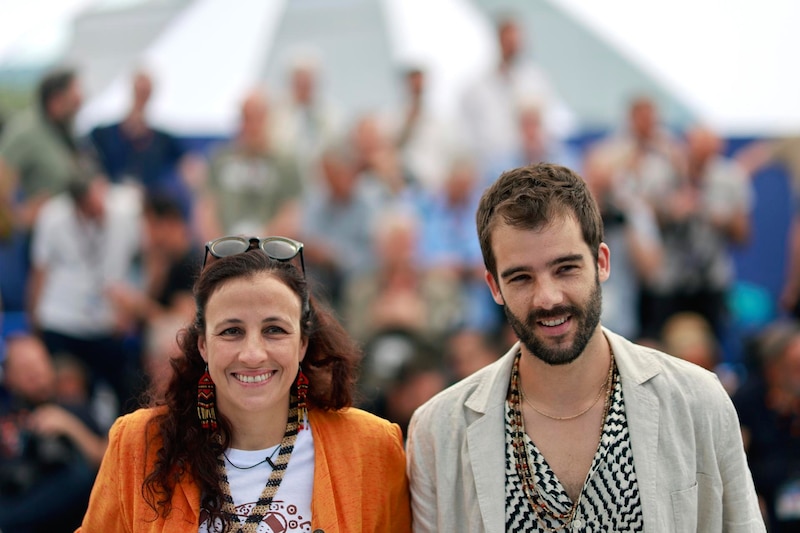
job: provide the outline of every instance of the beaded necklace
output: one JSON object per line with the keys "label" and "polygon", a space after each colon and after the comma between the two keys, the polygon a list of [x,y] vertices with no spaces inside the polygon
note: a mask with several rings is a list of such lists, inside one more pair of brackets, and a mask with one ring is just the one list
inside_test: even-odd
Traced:
{"label": "beaded necklace", "polygon": [[226,471],[225,462],[222,456],[217,458],[218,470],[223,496],[222,509],[225,521],[235,526],[238,533],[256,533],[258,527],[268,511],[274,497],[278,490],[288,465],[294,446],[298,432],[298,399],[292,395],[289,409],[285,433],[281,443],[278,455],[269,478],[255,506],[250,512],[245,522],[241,525],[236,512]]}
{"label": "beaded necklace", "polygon": [[588,412],[596,405],[606,388],[611,386],[613,375],[614,366],[613,363],[609,365],[609,371],[606,379],[601,385],[596,396],[590,405],[573,415],[561,416],[552,415],[542,411],[535,406],[529,399],[522,388],[520,386],[519,391],[520,395],[524,402],[528,404],[534,411],[547,418],[558,421],[568,421],[573,420],[582,416]]}
{"label": "beaded necklace", "polygon": [[[552,510],[540,492],[534,477],[529,455],[524,438],[525,434],[524,421],[521,408],[521,389],[519,385],[519,366],[520,354],[517,354],[512,369],[509,393],[509,400],[512,417],[511,428],[512,445],[516,470],[521,482],[523,492],[531,505],[538,522],[545,531],[559,531],[570,525],[575,518],[583,493],[583,489],[592,470],[590,468],[580,493],[567,513],[558,513]],[[611,358],[610,378],[600,429],[601,437],[610,406],[612,392],[615,387],[617,376],[615,363],[612,351]],[[560,526],[551,529],[544,519],[546,515],[557,521],[562,522]]]}

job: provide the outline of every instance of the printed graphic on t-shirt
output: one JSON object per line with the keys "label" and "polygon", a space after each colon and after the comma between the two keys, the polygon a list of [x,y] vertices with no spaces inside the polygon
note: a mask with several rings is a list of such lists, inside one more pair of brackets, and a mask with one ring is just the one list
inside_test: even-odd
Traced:
{"label": "printed graphic on t-shirt", "polygon": [[[257,528],[257,533],[308,533],[312,530],[310,516],[299,515],[297,507],[284,501],[274,500],[267,513]],[[215,522],[215,526],[207,529],[208,513],[204,510],[201,512],[199,533],[217,533],[223,530],[222,525],[219,521]],[[242,526],[257,502],[253,502],[244,505],[236,506],[236,512]]]}

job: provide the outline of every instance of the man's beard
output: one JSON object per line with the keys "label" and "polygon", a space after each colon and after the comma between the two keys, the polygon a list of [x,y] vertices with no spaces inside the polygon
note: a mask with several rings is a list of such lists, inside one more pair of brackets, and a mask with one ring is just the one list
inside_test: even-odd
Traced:
{"label": "man's beard", "polygon": [[[585,348],[599,323],[602,306],[602,295],[599,280],[596,279],[595,287],[583,310],[575,305],[558,307],[548,311],[530,312],[527,316],[525,324],[509,310],[508,306],[504,305],[503,310],[511,327],[521,342],[534,356],[551,365],[562,365],[570,363],[579,357]],[[532,326],[539,321],[570,315],[570,319],[578,324],[574,339],[571,345],[563,347],[552,347],[534,334]]]}

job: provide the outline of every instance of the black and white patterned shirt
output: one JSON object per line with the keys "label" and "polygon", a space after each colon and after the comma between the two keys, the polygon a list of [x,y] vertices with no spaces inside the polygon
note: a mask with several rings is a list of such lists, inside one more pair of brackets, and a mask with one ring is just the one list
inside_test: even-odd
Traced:
{"label": "black and white patterned shirt", "polygon": [[[549,516],[543,516],[547,528],[543,528],[523,490],[514,459],[512,436],[513,407],[507,400],[505,417],[506,435],[506,481],[505,485],[506,505],[506,532],[540,532],[558,530],[587,533],[596,532],[643,531],[643,521],[641,505],[629,436],[620,380],[617,379],[598,447],[572,523],[567,525],[562,521]],[[542,455],[528,436],[523,434],[537,486],[546,503],[555,514],[568,515],[573,503]]]}

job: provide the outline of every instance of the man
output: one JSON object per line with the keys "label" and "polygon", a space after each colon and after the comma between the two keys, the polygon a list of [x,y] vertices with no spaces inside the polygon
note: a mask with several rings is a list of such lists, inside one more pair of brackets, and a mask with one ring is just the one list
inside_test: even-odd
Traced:
{"label": "man", "polygon": [[103,379],[113,388],[122,408],[133,395],[131,387],[136,378],[132,376],[128,364],[130,347],[124,340],[131,330],[131,323],[120,314],[109,294],[109,288],[125,281],[135,279],[137,259],[141,251],[141,199],[138,190],[128,185],[109,184],[105,176],[87,165],[80,178],[71,181],[67,192],[54,196],[41,209],[33,234],[30,285],[32,320],[51,353],[68,352],[79,358],[87,365],[94,380]]}
{"label": "man", "polygon": [[37,88],[36,95],[38,103],[16,116],[7,124],[0,139],[0,185],[15,192],[8,197],[18,203],[14,206],[16,223],[24,228],[30,228],[42,203],[50,196],[65,190],[67,183],[77,173],[78,147],[72,133],[73,121],[81,105],[82,97],[79,81],[75,71],[66,69],[51,72],[43,77]]}
{"label": "man", "polygon": [[642,326],[639,314],[640,296],[642,288],[653,281],[660,271],[663,263],[663,246],[655,212],[650,203],[626,194],[617,186],[614,162],[607,153],[592,150],[585,158],[583,166],[583,176],[600,210],[604,228],[604,241],[614,252],[614,274],[602,286],[603,300],[602,323],[614,331],[630,339],[642,339]]}
{"label": "man", "polygon": [[638,95],[629,100],[624,124],[620,129],[599,140],[590,146],[590,152],[594,154],[598,153],[613,164],[616,177],[615,187],[623,193],[633,196],[644,196],[646,200],[652,192],[651,183],[665,180],[677,175],[685,173],[685,157],[680,142],[664,124],[660,115],[658,103],[649,95]]}
{"label": "man", "polygon": [[144,69],[134,73],[132,80],[132,105],[126,117],[120,122],[95,127],[90,133],[89,138],[109,179],[113,182],[131,181],[142,185],[147,191],[152,192],[177,194],[184,199],[188,193],[184,190],[178,174],[178,166],[186,151],[177,138],[169,133],[153,127],[148,120],[147,112],[153,90],[153,79]]}
{"label": "man", "polygon": [[169,195],[156,193],[147,195],[143,198],[141,269],[140,279],[136,284],[124,279],[108,288],[110,296],[118,308],[142,323],[146,327],[164,315],[176,315],[189,323],[195,316],[195,303],[192,294],[192,287],[203,260],[202,246],[194,236],[189,221],[189,214],[181,202]]}
{"label": "man", "polygon": [[69,180],[76,175],[79,150],[72,132],[73,120],[80,107],[82,99],[80,84],[76,72],[70,69],[59,69],[48,73],[41,80],[36,90],[34,104],[13,117],[6,125],[0,137],[0,272],[0,288],[7,312],[21,313],[25,307],[25,295],[23,290],[29,270],[28,251],[31,229],[42,205],[50,196],[64,191]]}
{"label": "man", "polygon": [[652,192],[650,199],[658,218],[663,241],[664,261],[660,270],[649,285],[650,298],[648,311],[650,334],[657,335],[671,315],[685,311],[700,313],[710,324],[720,341],[724,337],[728,324],[726,301],[734,280],[734,264],[730,248],[747,244],[750,235],[753,195],[748,177],[738,164],[723,155],[724,142],[713,130],[701,125],[693,125],[685,131],[686,157],[685,172],[681,175],[652,176],[649,185]]}
{"label": "man", "polygon": [[94,478],[107,446],[107,442],[87,403],[67,402],[58,397],[58,376],[51,355],[38,337],[25,333],[17,333],[8,337],[0,390],[0,528],[4,531],[31,531],[70,532],[79,526],[88,501]]}
{"label": "man", "polygon": [[414,413],[409,430],[408,453],[415,531],[550,531],[568,528],[573,531],[765,531],[745,456],[736,413],[727,394],[712,374],[682,360],[636,345],[600,326],[601,285],[610,275],[610,250],[604,242],[600,212],[581,178],[565,167],[541,164],[506,171],[483,195],[477,213],[478,231],[490,290],[520,340],[501,359],[435,397]]}
{"label": "man", "polygon": [[271,119],[267,125],[273,137],[274,149],[280,153],[291,154],[300,166],[300,172],[304,180],[313,180],[313,162],[319,157],[321,150],[339,134],[342,126],[339,106],[328,98],[324,85],[322,66],[316,50],[297,50],[290,58],[286,75],[287,88],[276,99],[275,104],[272,108]]}
{"label": "man", "polygon": [[461,100],[462,127],[468,147],[481,163],[490,163],[517,153],[520,148],[519,105],[534,102],[541,108],[544,131],[555,138],[562,140],[573,132],[576,120],[573,112],[562,98],[546,70],[525,54],[525,29],[516,18],[507,17],[499,20],[496,26],[499,55],[497,63],[466,88]]}
{"label": "man", "polygon": [[732,399],[739,412],[746,450],[756,489],[764,504],[771,533],[785,533],[797,531],[800,527],[800,508],[797,504],[797,489],[800,484],[800,366],[800,324],[795,320],[777,320],[763,329],[754,340],[752,354],[753,370]]}
{"label": "man", "polygon": [[309,251],[305,256],[306,268],[318,282],[317,286],[324,289],[332,305],[338,310],[342,309],[343,290],[354,278],[372,270],[375,264],[373,249],[375,220],[381,208],[378,199],[370,194],[363,175],[357,173],[353,153],[346,147],[335,143],[324,149],[319,159],[320,186],[307,189],[302,212],[300,237]]}
{"label": "man", "polygon": [[436,114],[429,101],[428,74],[421,68],[411,67],[403,72],[403,101],[390,118],[390,132],[404,166],[424,190],[431,192],[438,191],[447,176],[449,163],[459,149],[454,125]]}
{"label": "man", "polygon": [[201,236],[205,239],[212,239],[224,235],[240,234],[249,235],[293,235],[297,233],[299,224],[299,201],[303,191],[303,184],[294,155],[280,153],[276,148],[268,130],[270,106],[266,97],[261,90],[253,90],[246,95],[242,103],[239,130],[235,138],[215,149],[211,156],[208,180],[199,200]]}

